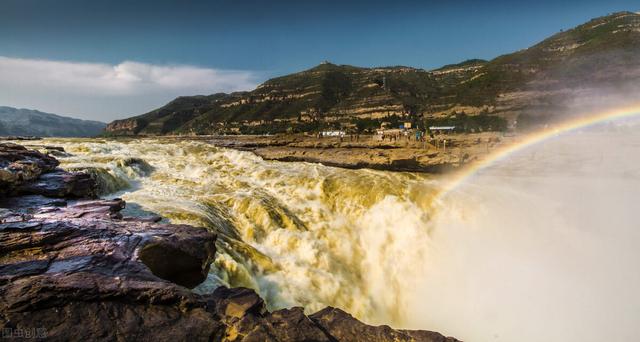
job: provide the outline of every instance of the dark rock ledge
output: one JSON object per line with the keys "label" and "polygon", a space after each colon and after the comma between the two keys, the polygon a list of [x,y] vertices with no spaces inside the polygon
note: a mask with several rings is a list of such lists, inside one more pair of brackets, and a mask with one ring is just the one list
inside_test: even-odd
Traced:
{"label": "dark rock ledge", "polygon": [[189,289],[204,281],[215,253],[215,233],[185,225],[159,224],[157,217],[143,218],[123,217],[120,212],[126,204],[120,199],[108,200],[94,199],[94,181],[82,173],[70,173],[57,169],[58,163],[54,158],[15,145],[0,144],[0,321],[2,337],[18,340],[44,339],[58,341],[326,341],[457,341],[434,332],[395,330],[387,326],[374,327],[362,323],[343,311],[330,306],[312,315],[305,315],[301,307],[268,312],[262,299],[252,289],[219,287],[213,294],[199,295]]}

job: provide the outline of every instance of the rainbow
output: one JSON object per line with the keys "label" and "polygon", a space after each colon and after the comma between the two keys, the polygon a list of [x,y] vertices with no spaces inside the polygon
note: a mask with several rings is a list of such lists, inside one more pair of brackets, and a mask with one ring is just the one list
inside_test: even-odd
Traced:
{"label": "rainbow", "polygon": [[587,114],[575,119],[566,121],[556,125],[550,129],[546,129],[522,136],[520,141],[516,143],[503,146],[495,150],[485,158],[469,165],[459,172],[453,175],[453,177],[444,187],[436,197],[441,198],[464,183],[475,175],[480,171],[504,159],[514,153],[558,135],[573,131],[593,125],[609,121],[632,117],[637,115],[640,116],[640,104],[635,105],[601,112]]}

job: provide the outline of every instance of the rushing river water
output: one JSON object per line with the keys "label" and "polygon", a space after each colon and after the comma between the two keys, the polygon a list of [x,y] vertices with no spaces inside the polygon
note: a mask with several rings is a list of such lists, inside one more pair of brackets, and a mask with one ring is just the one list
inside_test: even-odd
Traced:
{"label": "rushing river water", "polygon": [[220,284],[255,288],[272,309],[302,305],[311,313],[329,305],[340,307],[361,318],[374,323],[401,323],[405,318],[401,309],[407,300],[402,289],[416,262],[423,259],[424,248],[406,248],[410,245],[429,245],[429,208],[437,186],[428,176],[365,170],[348,170],[307,163],[286,163],[265,161],[251,153],[215,147],[207,142],[155,140],[120,141],[98,140],[51,140],[46,143],[63,146],[70,156],[60,158],[63,167],[69,169],[92,168],[98,175],[105,193],[126,199],[130,213],[140,214],[144,211],[156,213],[175,223],[186,223],[213,229],[219,233],[217,258],[209,280],[199,290],[208,290]]}
{"label": "rushing river water", "polygon": [[435,330],[470,341],[524,341],[559,340],[573,341],[636,340],[640,337],[640,274],[637,270],[640,258],[640,232],[637,216],[640,211],[640,138],[628,133],[585,133],[561,137],[530,147],[475,175],[443,197],[436,196],[447,179],[423,175],[364,170],[347,170],[306,163],[267,162],[250,153],[220,148],[200,141],[147,140],[128,141],[51,139],[46,144],[63,146],[70,155],[60,158],[66,169],[91,169],[98,175],[107,196],[125,198],[130,214],[156,213],[175,223],[189,223],[219,232],[217,257],[209,278],[197,291],[209,291],[220,284],[251,287],[260,293],[271,309],[301,305],[311,313],[327,305],[340,307],[369,323]]}

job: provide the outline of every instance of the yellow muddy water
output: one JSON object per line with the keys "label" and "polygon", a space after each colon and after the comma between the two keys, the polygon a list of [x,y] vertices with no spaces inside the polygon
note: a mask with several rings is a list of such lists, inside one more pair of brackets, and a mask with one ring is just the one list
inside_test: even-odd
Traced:
{"label": "yellow muddy water", "polygon": [[339,307],[368,322],[401,325],[405,318],[402,308],[407,305],[403,288],[414,275],[415,264],[424,258],[423,254],[429,244],[428,219],[439,182],[426,175],[365,170],[348,170],[307,163],[288,163],[265,161],[251,153],[216,147],[206,142],[197,141],[147,140],[47,139],[46,144],[64,147],[69,156],[58,156],[65,169],[88,169],[98,175],[104,197],[121,197],[126,200],[129,214],[143,215],[147,212],[155,213],[174,223],[185,223],[214,230],[219,233],[217,257],[209,279],[196,290],[208,291],[220,285],[252,287],[265,299],[271,309],[303,305],[309,313],[329,305]]}
{"label": "yellow muddy water", "polygon": [[[202,141],[148,140],[98,140],[48,139],[43,143],[63,146],[69,154],[58,156],[66,169],[87,169],[95,174],[105,195],[125,198],[130,214],[156,213],[175,223],[187,223],[219,232],[217,256],[209,278],[196,291],[211,291],[220,284],[255,288],[272,309],[301,305],[310,313],[329,305],[339,307],[368,323],[437,331],[468,341],[634,341],[640,339],[640,271],[640,231],[637,218],[640,211],[640,145],[639,125],[607,125],[600,131],[587,130],[552,137],[510,153],[463,178],[364,170],[347,170],[314,164],[265,161],[251,153],[219,148]],[[454,188],[446,181],[457,180]]]}

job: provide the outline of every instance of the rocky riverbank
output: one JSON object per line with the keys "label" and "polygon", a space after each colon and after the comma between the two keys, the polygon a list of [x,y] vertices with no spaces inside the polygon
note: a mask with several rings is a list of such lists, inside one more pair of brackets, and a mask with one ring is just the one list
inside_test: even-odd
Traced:
{"label": "rocky riverbank", "polygon": [[344,168],[355,169],[367,168],[380,170],[434,173],[442,173],[455,170],[469,163],[483,158],[497,147],[510,141],[511,137],[504,137],[501,133],[485,132],[487,133],[438,135],[425,141],[417,141],[412,137],[403,136],[392,140],[388,137],[383,140],[378,135],[346,136],[341,139],[337,137],[318,137],[299,134],[295,135],[253,136],[224,136],[207,138],[218,146],[250,151],[267,160],[309,162]]}
{"label": "rocky riverbank", "polygon": [[422,331],[394,330],[387,326],[370,326],[360,322],[342,310],[329,307],[309,316],[299,307],[268,312],[263,301],[252,289],[219,287],[210,294],[198,294],[189,290],[205,280],[216,251],[216,233],[190,226],[158,223],[160,217],[125,217],[120,211],[127,205],[120,199],[104,200],[96,198],[96,183],[87,173],[60,171],[56,158],[13,144],[0,144],[0,326],[4,338],[25,339],[44,338],[56,341],[89,340],[297,341],[457,341],[434,332]]}

